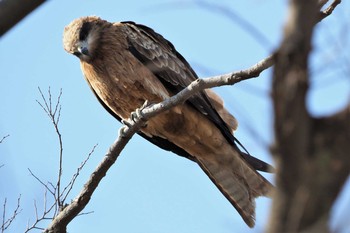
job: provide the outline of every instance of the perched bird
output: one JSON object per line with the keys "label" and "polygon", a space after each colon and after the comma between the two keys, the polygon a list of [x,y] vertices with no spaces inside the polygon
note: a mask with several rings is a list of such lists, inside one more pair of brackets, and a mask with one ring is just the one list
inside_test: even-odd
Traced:
{"label": "perched bird", "polygon": [[[95,16],[77,18],[65,28],[63,42],[65,50],[79,58],[84,76],[94,94],[107,111],[120,121],[129,118],[131,113],[143,105],[146,100],[152,103],[157,103],[176,94],[192,82],[198,78],[196,74],[185,59],[178,53],[172,44],[149,27],[131,22],[110,23]],[[237,145],[237,139],[232,135],[237,126],[237,120],[224,108],[222,99],[212,91],[207,90],[196,94],[185,102],[148,120],[147,124],[140,130],[139,134],[149,141],[160,147],[196,162],[231,203],[250,227],[254,227],[255,219],[255,197],[267,195],[273,186],[255,170],[268,171],[269,165],[241,151]]]}

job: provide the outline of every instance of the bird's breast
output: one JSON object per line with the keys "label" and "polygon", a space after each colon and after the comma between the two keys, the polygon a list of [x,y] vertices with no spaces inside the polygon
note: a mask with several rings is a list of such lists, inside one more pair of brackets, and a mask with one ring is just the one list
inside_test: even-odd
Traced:
{"label": "bird's breast", "polygon": [[105,104],[116,114],[122,118],[128,118],[131,112],[137,108],[141,107],[146,100],[156,103],[161,101],[170,96],[165,88],[147,67],[143,66],[139,61],[134,58],[125,56],[113,56],[117,58],[109,59],[102,59],[89,63],[82,62],[81,64],[82,70],[87,81],[92,89]]}
{"label": "bird's breast", "polygon": [[[113,56],[118,58],[96,61],[93,63],[82,63],[82,69],[86,79],[91,87],[97,95],[109,109],[123,119],[126,119],[130,117],[131,112],[141,107],[146,100],[152,103],[158,103],[169,97],[169,93],[159,80],[149,69],[134,58],[127,55],[122,56]],[[147,122],[147,126],[141,130],[150,137],[155,136],[165,138],[182,148],[190,149],[189,154],[203,154],[210,150],[216,150],[221,147],[225,141],[219,129],[202,114],[186,104],[175,107],[152,118]]]}

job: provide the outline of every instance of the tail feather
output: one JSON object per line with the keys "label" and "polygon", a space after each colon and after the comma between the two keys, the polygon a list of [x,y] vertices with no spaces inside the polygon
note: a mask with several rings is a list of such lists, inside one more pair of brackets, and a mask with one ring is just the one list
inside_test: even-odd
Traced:
{"label": "tail feather", "polygon": [[272,187],[272,185],[241,158],[235,150],[234,155],[226,156],[228,155],[218,156],[206,156],[201,158],[197,158],[200,166],[213,182],[239,213],[249,227],[253,227],[255,224],[255,198],[259,196],[267,196]]}

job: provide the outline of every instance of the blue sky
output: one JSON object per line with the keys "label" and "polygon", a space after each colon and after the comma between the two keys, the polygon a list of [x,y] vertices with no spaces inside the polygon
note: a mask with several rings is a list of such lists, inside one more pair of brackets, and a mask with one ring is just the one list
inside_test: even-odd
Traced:
{"label": "blue sky", "polygon": [[[237,13],[261,32],[269,42],[261,42],[229,18],[214,9],[203,8],[191,1],[166,1],[162,0],[140,1],[133,0],[125,1],[74,1],[49,1],[36,10],[0,39],[0,63],[2,84],[0,88],[0,137],[10,134],[0,146],[0,164],[5,164],[0,170],[0,204],[7,196],[8,212],[15,206],[18,195],[22,195],[21,205],[22,211],[8,232],[23,232],[28,221],[33,222],[34,218],[33,200],[37,201],[38,211],[42,209],[44,189],[28,172],[27,167],[44,181],[55,182],[57,176],[58,156],[58,141],[51,123],[36,101],[40,99],[39,86],[45,93],[50,86],[53,96],[57,96],[61,87],[63,91],[61,119],[59,126],[63,137],[64,156],[63,181],[67,183],[77,168],[94,146],[98,145],[72,191],[70,200],[76,196],[115,138],[121,125],[102,108],[91,92],[81,73],[78,59],[66,53],[62,47],[62,29],[72,20],[82,16],[97,15],[109,21],[121,21],[130,20],[150,26],[172,42],[180,53],[186,58],[201,77],[205,77],[247,68],[268,55],[277,47],[282,35],[283,24],[286,19],[286,2],[274,0],[266,1],[257,0],[243,1],[221,0],[220,4]],[[257,223],[253,231],[246,227],[236,211],[211,182],[195,163],[162,150],[135,136],[127,146],[113,167],[97,189],[85,211],[94,211],[94,213],[76,218],[69,226],[69,232],[185,232],[219,232],[262,232],[268,217],[271,201],[265,198],[257,199]],[[349,16],[349,2],[344,1],[333,15],[317,26],[311,63],[312,75],[308,106],[312,114],[317,116],[330,114],[340,109],[349,101],[350,85],[349,56],[343,51],[349,51]],[[269,147],[273,141],[271,104],[269,98],[270,92],[271,70],[267,70],[260,77],[234,86],[214,89],[225,99],[227,108],[236,116],[240,124],[236,136],[252,154],[272,163]],[[344,206],[350,206],[348,187],[334,209],[333,227],[345,226],[348,231],[350,226],[345,217],[347,213]]]}

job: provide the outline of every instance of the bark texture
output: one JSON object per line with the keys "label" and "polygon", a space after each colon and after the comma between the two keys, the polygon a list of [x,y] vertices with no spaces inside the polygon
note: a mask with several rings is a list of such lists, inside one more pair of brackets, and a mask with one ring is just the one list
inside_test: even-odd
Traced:
{"label": "bark texture", "polygon": [[44,0],[29,0],[31,1],[25,0],[1,0],[0,3],[0,37],[4,34],[10,29],[14,26],[27,15],[43,3],[46,1]]}
{"label": "bark texture", "polygon": [[276,140],[273,150],[277,164],[276,182],[277,186],[274,198],[270,223],[267,231],[271,233],[290,232],[329,232],[328,223],[331,208],[349,174],[350,166],[350,115],[349,106],[340,112],[328,117],[317,119],[310,116],[306,106],[306,99],[309,83],[308,60],[311,49],[312,36],[314,27],[319,20],[319,6],[317,0],[290,0],[289,17],[285,28],[283,41],[277,53],[273,78],[273,98],[275,122],[274,127]]}

